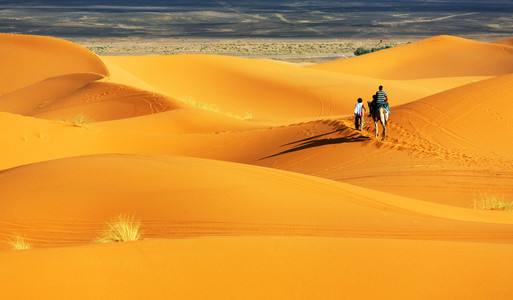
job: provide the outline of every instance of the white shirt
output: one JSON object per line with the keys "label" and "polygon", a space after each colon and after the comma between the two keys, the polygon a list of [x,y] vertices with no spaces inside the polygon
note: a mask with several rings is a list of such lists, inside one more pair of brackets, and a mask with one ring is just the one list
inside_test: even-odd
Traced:
{"label": "white shirt", "polygon": [[354,113],[355,115],[362,116],[363,114],[363,103],[357,103],[355,106]]}

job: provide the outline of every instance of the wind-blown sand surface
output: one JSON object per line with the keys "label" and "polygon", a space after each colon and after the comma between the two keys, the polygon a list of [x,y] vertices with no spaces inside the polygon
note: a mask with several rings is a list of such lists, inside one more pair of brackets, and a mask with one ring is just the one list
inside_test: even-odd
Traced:
{"label": "wind-blown sand surface", "polygon": [[[187,55],[128,57],[100,57],[70,42],[46,37],[0,34],[1,83],[0,92],[0,158],[0,299],[52,298],[57,299],[225,298],[270,299],[511,299],[513,292],[510,282],[513,277],[513,212],[474,209],[480,194],[499,194],[513,200],[513,115],[508,108],[513,95],[513,49],[504,42],[482,43],[449,36],[440,36],[358,57],[304,67],[263,60],[211,55]],[[366,117],[364,131],[354,131],[352,112],[358,96],[367,101],[381,83],[390,97],[391,111],[387,140],[374,139],[374,124]],[[111,244],[94,243],[110,219],[122,213],[134,216],[140,221],[145,240]],[[19,251],[9,250],[8,240],[17,235],[24,236],[34,249]]]}

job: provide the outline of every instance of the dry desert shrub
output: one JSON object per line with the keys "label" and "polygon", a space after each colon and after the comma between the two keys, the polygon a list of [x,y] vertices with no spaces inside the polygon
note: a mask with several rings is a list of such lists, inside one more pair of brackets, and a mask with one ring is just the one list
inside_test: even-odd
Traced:
{"label": "dry desert shrub", "polygon": [[77,127],[84,127],[88,126],[91,122],[91,120],[86,117],[82,114],[80,114],[71,119],[63,121],[66,125]]}
{"label": "dry desert shrub", "polygon": [[140,223],[137,221],[135,221],[133,216],[131,216],[120,214],[117,218],[110,222],[107,222],[108,227],[109,228],[103,231],[103,236],[96,241],[102,243],[117,242],[134,241],[142,239],[140,229]]}
{"label": "dry desert shrub", "polygon": [[179,100],[194,107],[201,109],[223,114],[236,119],[243,120],[252,119],[253,117],[251,112],[246,112],[246,114],[245,115],[241,115],[221,112],[217,106],[200,102],[190,98],[181,98]]}
{"label": "dry desert shrub", "polygon": [[13,250],[26,250],[31,249],[31,247],[29,243],[25,240],[25,238],[19,235],[15,235],[14,240],[8,240],[9,244]]}
{"label": "dry desert shrub", "polygon": [[180,98],[179,100],[185,103],[197,108],[215,112],[219,112],[219,108],[217,106],[200,102],[190,98]]}
{"label": "dry desert shrub", "polygon": [[478,200],[474,200],[474,208],[486,210],[513,210],[513,201],[507,200],[504,195],[488,194],[481,194]]}

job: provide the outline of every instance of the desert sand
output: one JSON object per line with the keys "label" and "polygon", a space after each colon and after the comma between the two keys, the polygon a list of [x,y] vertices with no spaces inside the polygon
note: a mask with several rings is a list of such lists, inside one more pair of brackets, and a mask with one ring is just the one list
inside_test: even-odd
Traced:
{"label": "desert sand", "polygon": [[[513,48],[509,39],[486,43],[450,36],[438,36],[365,55],[308,66],[220,55],[99,56],[69,41],[39,36],[0,34],[0,127],[0,279],[0,299],[498,299],[513,298],[513,211],[479,209],[482,195],[500,195],[513,202],[513,120],[509,104],[513,98]],[[374,125],[367,116],[363,132],[354,130],[353,109],[358,96],[368,102],[381,84],[390,98],[391,112],[385,141],[374,137]],[[141,223],[142,241],[102,244],[96,242],[107,222],[121,213],[133,216]],[[12,250],[8,242],[21,235],[33,247],[28,250]]]}

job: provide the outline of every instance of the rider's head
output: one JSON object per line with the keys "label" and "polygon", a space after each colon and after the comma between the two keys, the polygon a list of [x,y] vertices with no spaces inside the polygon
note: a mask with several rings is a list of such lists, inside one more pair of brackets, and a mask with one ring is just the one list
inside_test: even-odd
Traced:
{"label": "rider's head", "polygon": [[379,88],[380,91],[383,90],[383,86],[380,85]]}
{"label": "rider's head", "polygon": [[357,99],[358,103],[362,103],[363,100],[360,98]]}

